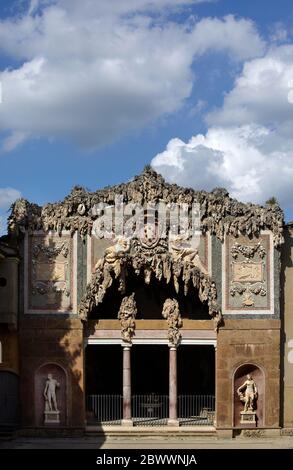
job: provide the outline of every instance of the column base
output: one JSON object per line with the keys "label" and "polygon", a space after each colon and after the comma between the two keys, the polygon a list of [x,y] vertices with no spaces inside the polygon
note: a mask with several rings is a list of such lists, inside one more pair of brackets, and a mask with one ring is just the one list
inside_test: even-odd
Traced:
{"label": "column base", "polygon": [[124,419],[121,421],[121,425],[126,427],[126,426],[128,427],[132,427],[133,425],[133,420],[131,419]]}
{"label": "column base", "polygon": [[168,419],[167,424],[168,426],[179,427],[179,420],[177,419]]}

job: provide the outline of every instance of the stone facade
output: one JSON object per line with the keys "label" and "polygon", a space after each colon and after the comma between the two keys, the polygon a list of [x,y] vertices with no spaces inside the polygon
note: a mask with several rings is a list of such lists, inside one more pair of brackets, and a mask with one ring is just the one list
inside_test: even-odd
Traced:
{"label": "stone facade", "polygon": [[[250,373],[259,387],[256,404],[257,428],[270,431],[281,427],[293,427],[293,358],[293,327],[291,311],[291,292],[293,231],[291,226],[286,228],[284,246],[282,212],[277,206],[263,208],[239,203],[231,199],[224,190],[216,190],[211,193],[197,192],[168,184],[151,170],[147,170],[129,183],[91,194],[77,187],[62,203],[48,205],[42,208],[20,199],[15,205],[10,218],[10,242],[16,246],[16,253],[1,257],[0,268],[10,281],[9,304],[2,300],[0,286],[0,339],[2,347],[2,361],[0,371],[13,371],[20,377],[20,401],[24,404],[29,396],[32,406],[22,406],[20,428],[30,433],[46,432],[55,429],[56,433],[84,431],[88,416],[85,405],[86,393],[86,365],[85,345],[90,344],[112,344],[123,346],[123,376],[124,422],[131,423],[131,352],[140,344],[169,346],[169,396],[170,400],[169,421],[174,426],[179,424],[176,407],[177,393],[176,357],[186,345],[208,345],[215,348],[215,387],[216,405],[214,425],[219,434],[237,432],[250,427],[240,422],[240,413],[243,408],[236,390]],[[200,204],[201,216],[197,245],[193,246],[190,240],[170,239],[170,226],[164,239],[154,232],[150,238],[147,225],[143,237],[130,240],[97,235],[95,223],[100,218],[91,211],[91,205],[102,201],[112,205],[116,193],[124,195],[127,201],[144,204],[160,200],[169,203]],[[58,383],[57,400],[60,405],[60,421],[54,424],[45,423],[43,390],[49,373]]]}
{"label": "stone facade", "polygon": [[[68,318],[36,318],[29,316],[24,319],[21,325],[20,336],[21,374],[21,396],[24,403],[27,396],[34,397],[32,401],[35,406],[24,407],[22,419],[24,427],[43,427],[44,423],[42,422],[44,405],[42,389],[45,383],[45,375],[41,373],[43,367],[47,373],[54,373],[58,368],[64,371],[62,379],[63,390],[67,392],[62,401],[62,414],[61,425],[65,427],[83,428],[85,415],[84,406],[83,354],[83,330],[80,320]],[[40,373],[43,380],[37,380]]]}
{"label": "stone facade", "polygon": [[280,320],[258,320],[226,320],[225,327],[219,331],[217,346],[217,364],[216,368],[217,380],[217,426],[221,428],[241,427],[234,413],[234,408],[238,406],[239,400],[236,394],[235,377],[238,368],[245,365],[253,365],[263,371],[264,377],[264,384],[261,397],[258,398],[258,411],[260,422],[258,426],[268,428],[278,428],[280,424]]}
{"label": "stone facade", "polygon": [[292,290],[293,276],[293,226],[291,222],[286,228],[285,233],[285,241],[282,252],[282,267],[281,282],[282,304],[283,310],[282,314],[283,320],[283,328],[281,340],[281,353],[282,360],[281,365],[281,369],[284,379],[282,385],[284,388],[284,392],[282,396],[283,400],[283,410],[282,423],[285,428],[293,428],[293,294]]}

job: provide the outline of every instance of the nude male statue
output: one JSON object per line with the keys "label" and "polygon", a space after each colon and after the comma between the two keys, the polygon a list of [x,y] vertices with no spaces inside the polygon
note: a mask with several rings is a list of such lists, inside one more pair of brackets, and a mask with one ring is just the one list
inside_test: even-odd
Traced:
{"label": "nude male statue", "polygon": [[54,380],[52,374],[49,373],[47,377],[46,383],[44,391],[44,395],[46,402],[46,411],[53,411],[53,405],[55,411],[59,411],[58,410],[56,395],[56,388],[60,386],[59,382],[55,379]]}
{"label": "nude male statue", "polygon": [[250,374],[246,375],[247,379],[237,390],[237,394],[239,395],[240,399],[240,400],[244,402],[244,412],[249,411],[253,411],[254,407],[254,401],[257,397],[257,388],[255,383]]}

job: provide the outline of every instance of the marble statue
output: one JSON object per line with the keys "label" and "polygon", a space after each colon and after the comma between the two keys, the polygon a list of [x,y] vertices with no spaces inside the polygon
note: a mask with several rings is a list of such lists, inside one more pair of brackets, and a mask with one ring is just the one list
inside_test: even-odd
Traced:
{"label": "marble statue", "polygon": [[255,401],[257,397],[257,388],[255,383],[251,375],[249,374],[246,376],[247,380],[237,389],[237,393],[240,398],[241,401],[244,402],[244,412],[252,412],[254,409],[255,405]]}
{"label": "marble statue", "polygon": [[45,412],[51,411],[55,411],[58,412],[57,400],[56,395],[56,388],[59,388],[60,386],[59,382],[55,379],[53,378],[52,374],[49,373],[47,377],[46,383],[44,391],[45,405]]}

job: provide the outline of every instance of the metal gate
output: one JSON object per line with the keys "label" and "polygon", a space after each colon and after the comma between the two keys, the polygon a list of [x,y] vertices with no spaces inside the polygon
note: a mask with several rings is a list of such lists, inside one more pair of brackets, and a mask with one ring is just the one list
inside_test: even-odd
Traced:
{"label": "metal gate", "polygon": [[179,421],[181,425],[194,425],[198,426],[203,425],[213,425],[215,418],[215,395],[180,395],[178,398],[178,413]]}
{"label": "metal gate", "polygon": [[86,400],[87,420],[88,424],[92,424],[99,423],[104,425],[108,425],[121,424],[122,417],[123,397],[120,395],[88,395]]}
{"label": "metal gate", "polygon": [[[169,396],[152,393],[144,395],[136,395],[132,396],[132,418],[134,426],[162,426],[167,425],[169,414]],[[178,418],[181,426],[210,426],[214,425],[215,415],[215,395],[180,395],[178,398]],[[123,413],[123,397],[120,395],[89,395],[87,398],[86,408],[87,412],[87,420],[88,424],[100,423],[106,425],[121,424]]]}
{"label": "metal gate", "polygon": [[0,427],[14,427],[18,425],[19,419],[19,380],[17,375],[11,372],[4,371],[0,371]]}

